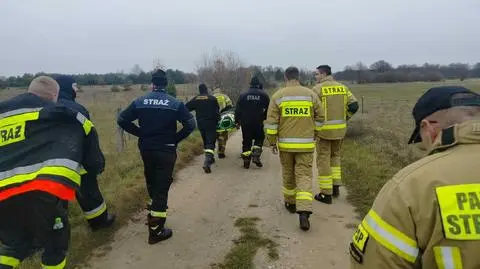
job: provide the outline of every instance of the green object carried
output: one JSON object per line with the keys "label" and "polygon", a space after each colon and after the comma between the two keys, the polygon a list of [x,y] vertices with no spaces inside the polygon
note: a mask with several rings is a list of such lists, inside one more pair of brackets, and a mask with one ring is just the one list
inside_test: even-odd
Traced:
{"label": "green object carried", "polygon": [[235,128],[236,127],[235,122],[235,117],[233,112],[231,111],[226,111],[221,114],[220,122],[219,120],[217,127],[217,131],[229,131]]}

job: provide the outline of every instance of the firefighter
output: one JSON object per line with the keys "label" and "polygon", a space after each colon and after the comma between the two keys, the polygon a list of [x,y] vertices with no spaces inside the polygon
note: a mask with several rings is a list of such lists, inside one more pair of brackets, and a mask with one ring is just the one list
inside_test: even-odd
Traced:
{"label": "firefighter", "polygon": [[480,95],[462,87],[445,86],[431,88],[419,98],[413,109],[413,116],[416,126],[408,144],[420,144],[427,153],[425,157],[402,169],[385,184],[378,194],[370,210],[354,233],[350,244],[351,268],[389,268],[393,269],[422,268],[457,268],[469,269],[480,268],[480,259],[477,254],[480,247],[480,171],[477,166],[480,155]]}
{"label": "firefighter", "polygon": [[[248,91],[241,94],[235,106],[235,120],[236,124],[241,126],[243,139],[242,146],[242,156],[244,164],[244,168],[248,170],[251,161],[259,167],[263,167],[261,160],[262,148],[264,143],[265,137],[263,121],[266,120],[267,112],[270,100],[269,96],[261,88],[262,85],[257,77],[253,77],[250,84],[250,88]],[[254,142],[252,147],[252,141]]]}
{"label": "firefighter", "polygon": [[68,203],[75,199],[75,193],[83,182],[81,176],[85,171],[89,174],[96,175],[104,171],[104,157],[100,149],[96,130],[92,123],[81,114],[56,103],[58,96],[59,86],[54,79],[46,76],[39,76],[32,80],[27,92],[0,103],[0,252],[0,269],[17,268],[23,260],[31,256],[38,249],[44,249],[41,258],[42,268],[65,268],[67,263],[66,259],[70,238],[70,226],[68,216]]}
{"label": "firefighter", "polygon": [[315,93],[308,88],[301,86],[299,82],[299,70],[295,67],[290,67],[285,70],[286,87],[280,89],[272,96],[269,104],[265,126],[267,139],[272,147],[275,154],[277,151],[277,140],[279,149],[283,176],[283,190],[285,206],[289,212],[299,214],[300,229],[307,231],[310,227],[309,217],[312,212],[312,203],[313,199],[312,188],[312,172],[316,130],[323,123],[324,117],[324,113],[320,101]]}
{"label": "firefighter", "polygon": [[208,93],[208,87],[204,84],[199,84],[199,94],[187,102],[186,106],[189,111],[195,111],[196,115],[197,124],[203,140],[205,158],[203,168],[206,173],[211,173],[211,166],[215,161],[215,145],[217,124],[220,119],[219,108],[218,102],[214,96]]}
{"label": "firefighter", "polygon": [[[213,92],[213,94],[216,98],[218,102],[220,111],[220,113],[230,110],[233,108],[233,104],[231,100],[226,94],[222,93],[221,89],[218,87],[216,87]],[[217,130],[218,153],[218,158],[222,159],[226,157],[225,155],[225,151],[229,133],[228,131],[221,129]]]}
{"label": "firefighter", "polygon": [[[154,244],[172,237],[172,230],[166,227],[168,195],[173,179],[172,175],[177,157],[176,149],[178,144],[192,133],[196,126],[193,116],[181,101],[166,93],[165,89],[168,83],[165,71],[158,69],[152,73],[152,91],[136,99],[124,110],[119,115],[117,122],[126,132],[138,137],[138,145],[143,161],[147,190],[152,201],[147,218],[149,235],[148,244]],[[181,130],[177,133],[177,121],[184,125]],[[132,122],[138,119],[138,126]]]}
{"label": "firefighter", "polygon": [[325,121],[318,135],[316,150],[317,156],[318,181],[320,192],[315,197],[316,200],[328,204],[332,204],[332,197],[338,197],[340,192],[339,188],[342,184],[341,175],[341,149],[346,132],[347,126],[347,121],[355,114],[358,109],[358,102],[347,86],[335,81],[332,75],[330,66],[326,65],[319,65],[315,72],[316,79],[318,83],[313,89],[317,94],[322,103],[325,114]]}
{"label": "firefighter", "polygon": [[[108,212],[104,199],[100,191],[96,175],[87,173],[88,174],[82,175],[82,182],[84,182],[81,186],[80,191],[76,195],[77,200],[81,208],[90,227],[94,230],[111,226],[115,220],[116,216]],[[55,78],[56,82],[59,84],[60,88],[58,99],[58,103],[62,104],[67,107],[75,111],[80,113],[90,121],[90,116],[88,110],[83,106],[75,101],[77,92],[78,90],[76,82],[72,76],[60,75]]]}

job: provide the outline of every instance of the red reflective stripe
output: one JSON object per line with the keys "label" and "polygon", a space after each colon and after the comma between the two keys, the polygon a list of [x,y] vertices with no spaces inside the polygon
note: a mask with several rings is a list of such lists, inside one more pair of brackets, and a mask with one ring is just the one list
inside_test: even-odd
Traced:
{"label": "red reflective stripe", "polygon": [[43,191],[51,194],[56,196],[61,199],[66,200],[71,200],[75,199],[75,190],[60,183],[55,182],[50,180],[41,179],[37,179],[20,186],[5,190],[0,192],[0,201],[5,200],[13,196],[21,194],[32,191]]}

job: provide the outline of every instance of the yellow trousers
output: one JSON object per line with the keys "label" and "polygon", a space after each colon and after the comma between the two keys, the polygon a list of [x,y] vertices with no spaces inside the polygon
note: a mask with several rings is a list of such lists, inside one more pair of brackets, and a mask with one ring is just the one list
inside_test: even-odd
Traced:
{"label": "yellow trousers", "polygon": [[318,182],[321,193],[328,195],[332,194],[333,185],[339,186],[342,185],[341,174],[341,148],[343,143],[343,139],[329,140],[318,138],[316,147],[317,155],[317,160],[316,158],[318,173]]}
{"label": "yellow trousers", "polygon": [[297,212],[303,211],[312,212],[312,203],[313,199],[312,188],[312,177],[313,153],[293,152],[284,152],[280,151],[280,159],[282,167],[283,181],[283,191],[285,202],[292,204],[296,204]]}

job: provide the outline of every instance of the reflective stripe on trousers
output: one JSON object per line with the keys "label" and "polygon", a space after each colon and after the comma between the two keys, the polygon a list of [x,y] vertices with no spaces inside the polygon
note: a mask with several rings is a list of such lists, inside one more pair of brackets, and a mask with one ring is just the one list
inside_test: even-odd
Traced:
{"label": "reflective stripe on trousers", "polygon": [[0,265],[4,265],[9,266],[13,268],[17,268],[20,264],[20,260],[16,258],[7,256],[4,256],[0,255]]}
{"label": "reflective stripe on trousers", "polygon": [[436,262],[439,269],[461,269],[463,268],[460,251],[458,247],[444,247],[436,246],[438,247],[434,247],[434,253]]}
{"label": "reflective stripe on trousers", "polygon": [[85,213],[85,218],[88,219],[92,219],[97,217],[101,215],[105,212],[107,208],[105,202],[104,202],[96,208],[90,211],[86,212]]}
{"label": "reflective stripe on trousers", "polygon": [[42,269],[61,269],[65,268],[66,264],[66,257],[60,264],[56,265],[46,265],[42,264]]}
{"label": "reflective stripe on trousers", "polygon": [[160,212],[154,211],[150,211],[151,216],[155,217],[166,218],[167,216],[167,212]]}
{"label": "reflective stripe on trousers", "polygon": [[383,220],[377,213],[372,210],[371,209],[362,222],[362,224],[366,231],[381,245],[397,255],[412,263],[414,263],[417,258],[419,251],[416,241],[410,238],[406,235],[400,231]]}
{"label": "reflective stripe on trousers", "polygon": [[333,181],[331,176],[318,176],[318,183],[320,190],[321,193],[327,194],[331,194],[331,192],[333,188]]}

